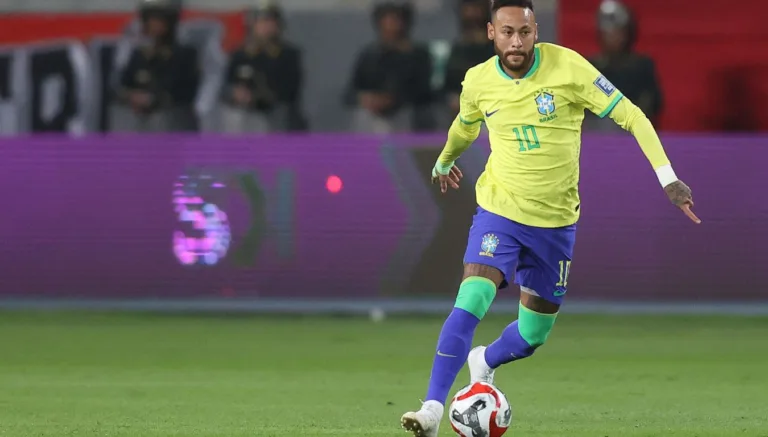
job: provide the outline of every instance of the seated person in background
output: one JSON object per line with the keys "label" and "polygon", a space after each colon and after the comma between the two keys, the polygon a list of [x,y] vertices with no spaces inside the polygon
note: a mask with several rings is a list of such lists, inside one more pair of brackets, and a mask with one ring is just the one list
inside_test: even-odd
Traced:
{"label": "seated person in background", "polygon": [[413,11],[411,5],[389,2],[378,5],[374,11],[374,22],[378,35],[378,40],[364,48],[357,58],[346,97],[347,103],[356,108],[353,123],[354,131],[384,133],[397,131],[428,130],[433,128],[434,117],[431,111],[432,92],[431,87],[432,63],[429,51],[424,47],[413,42],[410,36],[413,19]]}
{"label": "seated person in background", "polygon": [[247,14],[247,35],[243,46],[232,55],[226,72],[226,83],[223,98],[227,107],[224,116],[225,132],[305,130],[306,126],[301,113],[300,102],[303,76],[300,51],[283,39],[284,23],[282,11],[277,5],[271,2],[266,2],[261,7],[254,9]]}
{"label": "seated person in background", "polygon": [[489,0],[459,0],[460,38],[453,44],[447,66],[443,91],[447,99],[447,103],[451,111],[450,119],[453,120],[459,112],[459,97],[461,92],[463,80],[468,69],[484,62],[495,55],[493,42],[488,39],[487,32],[487,25],[490,15]]}
{"label": "seated person in background", "polygon": [[136,130],[169,131],[193,131],[197,129],[197,122],[194,110],[194,103],[200,81],[200,74],[197,51],[193,48],[178,43],[176,30],[179,22],[182,9],[181,0],[142,0],[139,7],[142,34],[147,39],[133,50],[127,65],[121,73],[117,95],[118,101],[130,107],[138,119],[134,125]]}
{"label": "seated person in background", "polygon": [[[662,95],[656,73],[655,65],[652,59],[634,51],[637,37],[637,22],[629,9],[619,1],[604,0],[598,12],[598,26],[601,49],[601,53],[589,59],[592,64],[646,114],[653,124],[657,125],[663,102]],[[617,130],[616,124],[605,120],[601,121],[595,117],[589,117],[586,127],[598,130]]]}

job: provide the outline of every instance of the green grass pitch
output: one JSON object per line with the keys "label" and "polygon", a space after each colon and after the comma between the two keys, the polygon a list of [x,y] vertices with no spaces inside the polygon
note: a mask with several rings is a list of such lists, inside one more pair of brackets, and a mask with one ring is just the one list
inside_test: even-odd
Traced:
{"label": "green grass pitch", "polygon": [[[0,318],[0,437],[107,436],[111,437],[238,436],[292,437],[315,436],[404,436],[398,421],[404,411],[416,408],[424,395],[441,319],[391,318],[379,324],[360,318],[303,318],[40,313],[1,313]],[[507,394],[513,407],[514,423],[507,436],[606,437],[662,436],[711,437],[768,437],[768,318],[640,316],[582,316],[562,314],[549,341],[533,358],[508,365],[497,372],[497,385]],[[490,342],[508,322],[504,317],[491,316],[482,323],[475,341]],[[454,389],[462,387],[468,379],[464,369]],[[453,435],[446,419],[440,436]]]}

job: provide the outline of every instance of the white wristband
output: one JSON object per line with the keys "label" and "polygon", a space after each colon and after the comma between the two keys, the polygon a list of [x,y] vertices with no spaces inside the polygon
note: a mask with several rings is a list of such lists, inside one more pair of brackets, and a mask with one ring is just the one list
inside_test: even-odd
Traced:
{"label": "white wristband", "polygon": [[678,181],[678,179],[674,171],[670,165],[665,165],[655,170],[657,176],[660,183],[662,187],[666,187],[672,183]]}

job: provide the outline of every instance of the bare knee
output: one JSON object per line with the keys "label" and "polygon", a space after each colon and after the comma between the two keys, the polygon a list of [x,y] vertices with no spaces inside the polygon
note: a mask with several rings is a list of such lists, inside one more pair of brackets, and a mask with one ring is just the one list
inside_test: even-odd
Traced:
{"label": "bare knee", "polygon": [[503,273],[499,270],[497,268],[485,265],[472,263],[464,264],[464,269],[463,280],[464,280],[470,277],[480,277],[488,279],[495,283],[497,288],[498,288],[504,279]]}
{"label": "bare knee", "polygon": [[528,309],[543,314],[556,314],[559,310],[560,306],[554,303],[548,301],[538,296],[525,292],[521,292],[521,304]]}

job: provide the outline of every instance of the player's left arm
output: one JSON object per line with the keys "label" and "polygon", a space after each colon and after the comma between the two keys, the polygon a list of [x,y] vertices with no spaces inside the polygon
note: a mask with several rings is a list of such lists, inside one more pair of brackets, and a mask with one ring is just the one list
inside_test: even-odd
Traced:
{"label": "player's left arm", "polygon": [[673,204],[681,208],[690,219],[696,223],[702,222],[690,209],[693,205],[692,194],[691,190],[685,183],[678,179],[664,150],[658,135],[649,119],[635,104],[625,97],[612,110],[609,115],[620,126],[634,135],[643,152],[652,165],[663,188]]}
{"label": "player's left arm", "polygon": [[595,68],[587,61],[582,58],[576,60],[572,70],[576,77],[577,90],[576,94],[577,98],[583,106],[602,118],[608,116],[624,129],[632,133],[647,158],[655,171],[661,185],[671,201],[677,206],[695,223],[702,222],[691,210],[693,203],[691,189],[677,177],[666,154],[656,131],[650,121],[642,111],[616,88]]}

